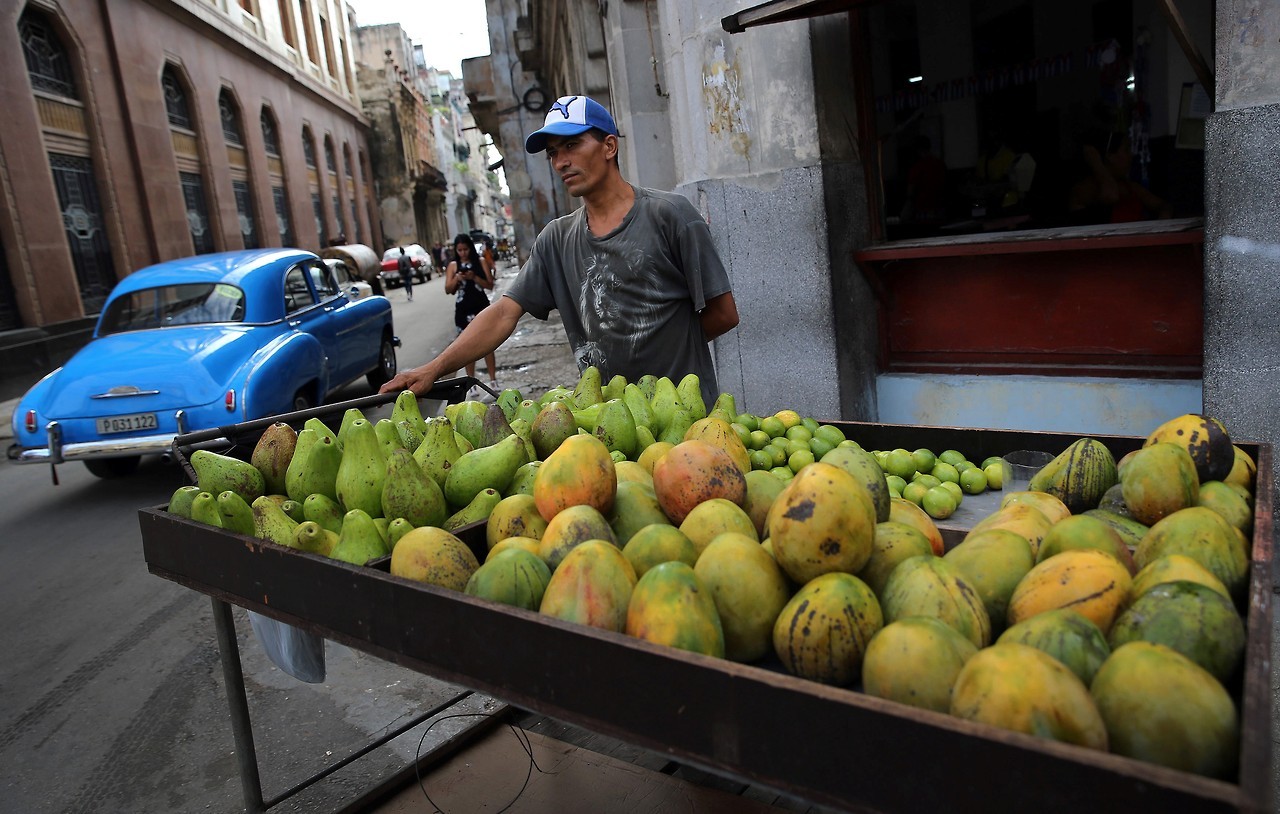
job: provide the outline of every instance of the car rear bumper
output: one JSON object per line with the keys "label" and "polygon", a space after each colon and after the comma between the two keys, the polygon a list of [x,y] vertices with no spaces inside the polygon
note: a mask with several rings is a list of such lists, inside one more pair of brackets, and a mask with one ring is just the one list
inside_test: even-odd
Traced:
{"label": "car rear bumper", "polygon": [[7,457],[11,462],[19,464],[57,464],[75,461],[127,457],[152,454],[169,455],[172,451],[172,444],[176,435],[172,433],[125,437],[63,444],[62,431],[57,422],[50,422],[46,427],[48,445],[43,447],[23,447],[15,443],[8,448]]}

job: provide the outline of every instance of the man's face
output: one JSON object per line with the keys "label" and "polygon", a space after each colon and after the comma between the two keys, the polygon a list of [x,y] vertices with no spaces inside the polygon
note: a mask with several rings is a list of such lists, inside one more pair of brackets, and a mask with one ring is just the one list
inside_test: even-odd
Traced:
{"label": "man's face", "polygon": [[546,152],[552,167],[560,177],[570,195],[576,197],[582,197],[598,187],[607,175],[610,160],[616,151],[612,135],[599,140],[594,134],[584,132],[578,135],[564,136],[548,136]]}

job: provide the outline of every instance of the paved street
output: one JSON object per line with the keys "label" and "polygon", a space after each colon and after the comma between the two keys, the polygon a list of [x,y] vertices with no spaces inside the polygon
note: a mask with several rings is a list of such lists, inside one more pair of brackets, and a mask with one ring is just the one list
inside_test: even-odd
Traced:
{"label": "paved street", "polygon": [[[0,653],[6,655],[0,669],[0,764],[0,809],[17,812],[241,811],[241,786],[208,597],[149,574],[142,557],[137,508],[162,504],[185,479],[179,467],[152,459],[130,478],[100,481],[77,463],[59,467],[60,486],[53,486],[48,468],[0,463],[0,522],[5,568],[0,570]],[[460,693],[459,689],[330,642],[326,646],[327,677],[323,684],[304,684],[279,671],[264,655],[243,611],[234,612],[265,795],[269,799],[361,748],[375,736]],[[427,724],[422,724],[272,811],[330,811],[346,803],[412,758]],[[416,287],[412,304],[398,288],[388,292],[394,308],[402,368],[421,362],[453,338],[452,304],[439,277]],[[536,390],[544,382],[571,383],[577,378],[558,323],[528,325],[498,354],[501,384]],[[495,710],[493,700],[473,695],[452,711]],[[452,719],[432,728],[428,744],[471,723]],[[368,394],[362,381],[334,396],[343,400]],[[4,443],[8,445],[9,403],[4,411]]]}

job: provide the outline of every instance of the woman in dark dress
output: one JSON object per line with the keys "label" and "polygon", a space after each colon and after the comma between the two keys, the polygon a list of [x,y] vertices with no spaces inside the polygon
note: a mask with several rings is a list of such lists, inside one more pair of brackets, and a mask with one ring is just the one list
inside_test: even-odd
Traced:
{"label": "woman in dark dress", "polygon": [[[453,245],[455,257],[446,270],[445,293],[455,295],[455,325],[459,334],[481,310],[490,305],[486,291],[494,288],[494,270],[477,250],[472,238],[467,234],[459,234],[454,238]],[[496,379],[496,366],[494,354],[490,353],[485,356],[490,387],[495,390],[499,389]],[[467,397],[491,401],[492,397],[476,386]],[[466,365],[467,376],[475,377],[475,362]]]}

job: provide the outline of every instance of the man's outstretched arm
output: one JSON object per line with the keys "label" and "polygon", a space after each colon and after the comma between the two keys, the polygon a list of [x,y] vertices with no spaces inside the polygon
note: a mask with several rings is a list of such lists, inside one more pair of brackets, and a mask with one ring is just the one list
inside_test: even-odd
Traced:
{"label": "man's outstretched arm", "polygon": [[435,358],[419,367],[400,372],[380,388],[381,393],[398,392],[408,389],[420,396],[428,392],[437,380],[495,351],[513,332],[519,319],[525,312],[518,302],[504,295],[480,312],[459,336]]}
{"label": "man's outstretched arm", "polygon": [[709,299],[706,303],[706,307],[699,313],[699,318],[706,340],[711,341],[736,327],[739,323],[739,317],[734,297],[731,291]]}

